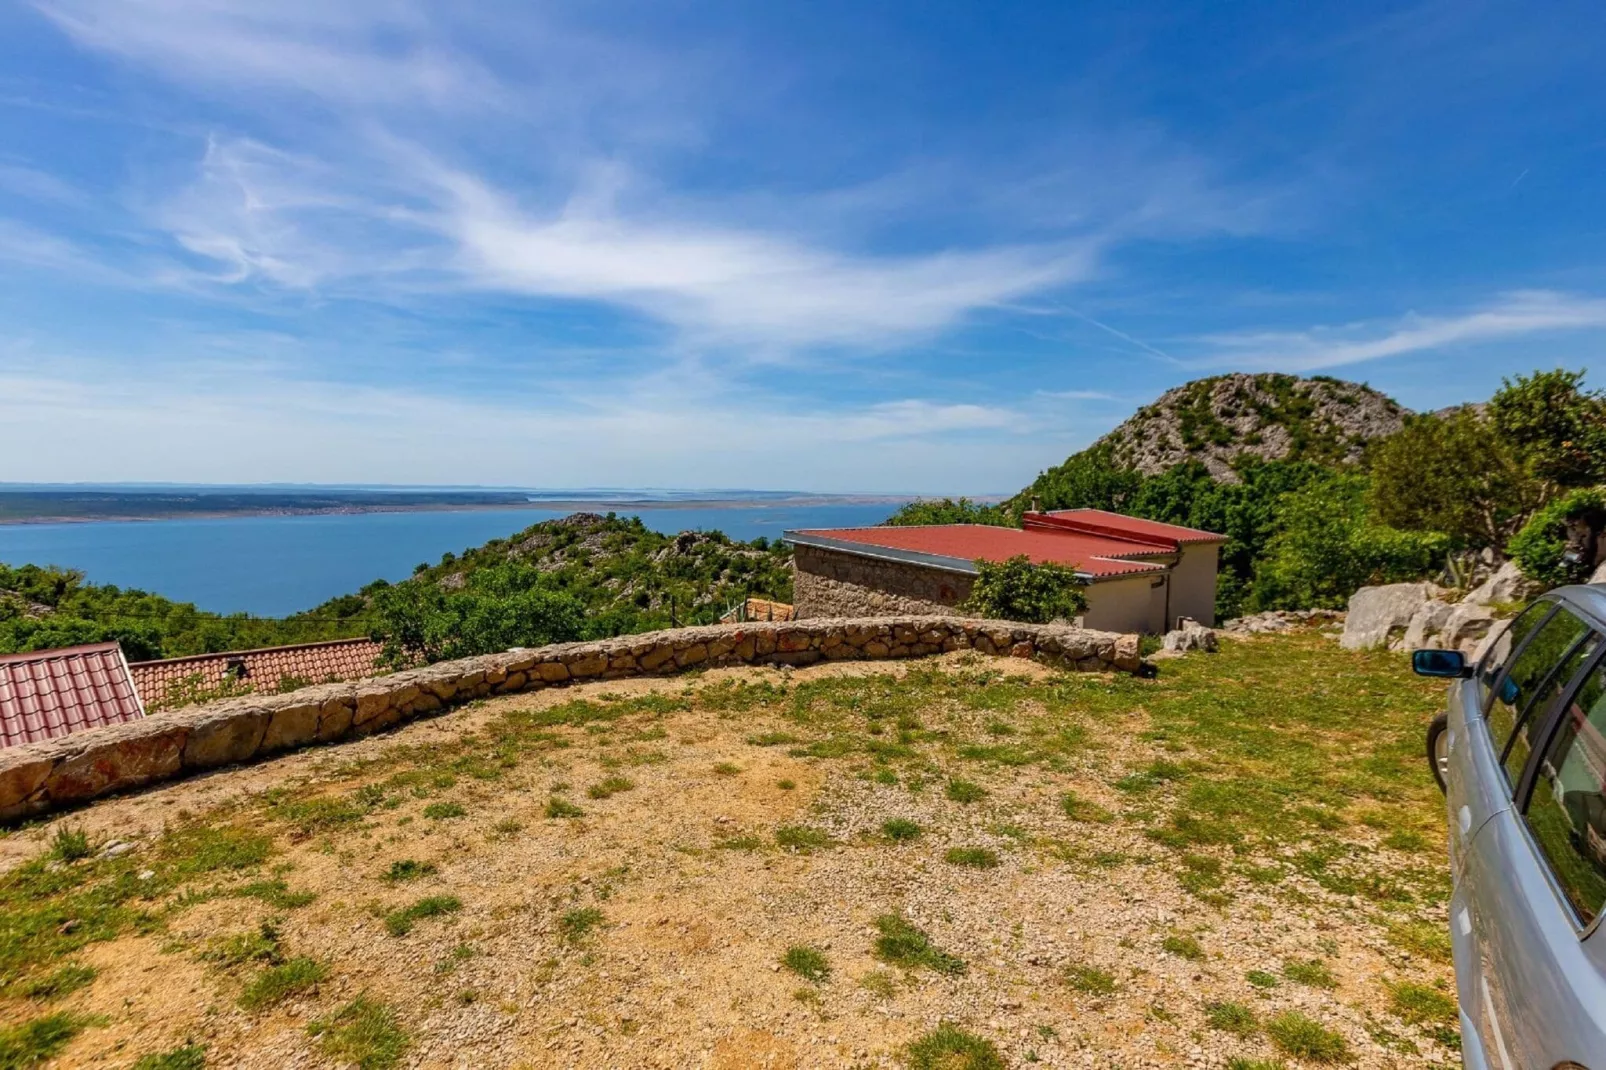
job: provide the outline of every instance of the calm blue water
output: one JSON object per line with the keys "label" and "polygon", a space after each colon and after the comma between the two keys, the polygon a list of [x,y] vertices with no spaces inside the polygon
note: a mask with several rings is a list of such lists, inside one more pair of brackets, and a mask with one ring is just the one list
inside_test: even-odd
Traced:
{"label": "calm blue water", "polygon": [[[47,564],[84,570],[89,581],[143,589],[208,610],[280,616],[303,610],[380,578],[397,581],[411,574],[414,566],[512,534],[542,520],[566,515],[568,510],[517,509],[471,511],[250,517],[0,526],[0,561],[9,565]],[[877,524],[892,513],[896,506],[849,503],[811,506],[747,506],[724,508],[644,509],[637,514],[650,529],[670,534],[685,530],[721,530],[735,539],[778,538],[785,529]]]}

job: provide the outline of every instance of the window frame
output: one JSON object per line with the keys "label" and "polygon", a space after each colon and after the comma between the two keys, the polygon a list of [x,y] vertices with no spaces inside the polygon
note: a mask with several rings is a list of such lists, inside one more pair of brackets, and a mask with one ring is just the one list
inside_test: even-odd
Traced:
{"label": "window frame", "polygon": [[[1536,606],[1549,606],[1548,610],[1536,614],[1537,622],[1507,655],[1497,675],[1480,701],[1480,714],[1487,735],[1493,745],[1493,737],[1488,731],[1488,715],[1499,694],[1513,664],[1518,661],[1533,639],[1562,607],[1561,602],[1551,601],[1536,601],[1525,609],[1506,626],[1512,628]],[[1493,651],[1492,643],[1485,657]],[[1592,619],[1585,616],[1586,624]]]}
{"label": "window frame", "polygon": [[1517,824],[1555,898],[1580,942],[1592,935],[1606,917],[1606,902],[1586,925],[1558,879],[1555,868],[1530,827],[1527,816],[1539,769],[1560,727],[1564,715],[1576,693],[1597,669],[1606,670],[1606,624],[1578,605],[1566,606],[1587,625],[1586,640],[1591,633],[1600,636],[1594,650],[1551,701],[1541,720],[1535,722],[1537,741],[1531,751],[1513,795],[1513,809]]}
{"label": "window frame", "polygon": [[[1583,646],[1593,640],[1594,646],[1569,678],[1560,682],[1559,690],[1547,701],[1545,709],[1536,709],[1533,700],[1514,718],[1510,736],[1498,752],[1497,763],[1507,780],[1509,790],[1514,800],[1527,798],[1522,792],[1525,785],[1531,790],[1530,765],[1537,771],[1534,755],[1539,751],[1532,751],[1513,781],[1505,764],[1520,731],[1526,726],[1548,745],[1553,728],[1559,726],[1560,716],[1552,716],[1567,707],[1568,701],[1587,678],[1589,669],[1599,661],[1602,646],[1606,644],[1606,632],[1585,615],[1574,612],[1573,616],[1584,626],[1583,632],[1561,655],[1539,682],[1538,691],[1555,682],[1558,670]],[[1547,625],[1558,614],[1552,613],[1544,618]],[[1488,733],[1491,725],[1485,717],[1485,729]],[[1542,625],[1534,630],[1535,634],[1542,629]],[[1494,743],[1491,731],[1489,738]]]}

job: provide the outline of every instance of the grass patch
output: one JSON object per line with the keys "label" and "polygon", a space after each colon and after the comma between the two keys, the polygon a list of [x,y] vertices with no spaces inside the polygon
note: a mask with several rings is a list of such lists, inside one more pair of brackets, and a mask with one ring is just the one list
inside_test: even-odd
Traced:
{"label": "grass patch", "polygon": [[423,811],[423,817],[433,820],[443,820],[459,818],[465,816],[467,812],[462,805],[454,802],[436,802],[426,806]]}
{"label": "grass patch", "polygon": [[1279,978],[1274,974],[1261,970],[1251,970],[1246,973],[1245,978],[1250,985],[1259,989],[1268,990],[1278,987],[1280,983]]}
{"label": "grass patch", "polygon": [[600,800],[609,798],[616,794],[632,790],[636,787],[633,782],[624,776],[610,776],[599,782],[590,786],[586,791],[589,798]]}
{"label": "grass patch", "polygon": [[1319,960],[1286,960],[1283,965],[1283,975],[1290,981],[1312,987],[1330,990],[1337,987],[1337,981],[1326,964]]}
{"label": "grass patch", "polygon": [[1259,1025],[1255,1013],[1248,1007],[1238,1003],[1227,1001],[1207,1003],[1205,1007],[1206,1021],[1212,1029],[1243,1037],[1251,1036],[1258,1031]]}
{"label": "grass patch", "polygon": [[790,745],[799,742],[799,737],[789,733],[774,731],[746,736],[745,742],[751,745],[763,747],[782,745]]}
{"label": "grass patch", "polygon": [[788,948],[781,958],[781,964],[788,969],[811,982],[822,983],[830,979],[831,967],[823,951],[808,945],[795,945]]}
{"label": "grass patch", "polygon": [[1386,922],[1386,933],[1390,942],[1408,953],[1420,956],[1430,961],[1447,964],[1452,961],[1452,947],[1448,927],[1441,923],[1422,921],[1410,921]]}
{"label": "grass patch", "polygon": [[54,1057],[88,1026],[100,1024],[99,1019],[67,1012],[59,1012],[0,1029],[0,1070],[19,1070],[42,1063]]}
{"label": "grass patch", "polygon": [[1421,1027],[1440,1043],[1453,1048],[1459,1045],[1459,1015],[1455,998],[1436,988],[1412,982],[1402,982],[1389,986],[1390,1011],[1404,1022]]}
{"label": "grass patch", "polygon": [[559,920],[559,932],[567,942],[578,943],[605,922],[605,915],[600,909],[592,907],[574,909],[565,913]]}
{"label": "grass patch", "polygon": [[382,879],[390,883],[401,883],[416,880],[437,873],[437,867],[434,863],[417,861],[412,859],[401,859],[393,862],[387,871],[382,875]]}
{"label": "grass patch", "polygon": [[1323,1026],[1318,1022],[1298,1011],[1288,1010],[1277,1015],[1266,1022],[1266,1032],[1278,1049],[1290,1056],[1316,1063],[1338,1063],[1350,1061],[1350,1053],[1347,1042],[1341,1035]]}
{"label": "grass patch", "polygon": [[57,827],[47,856],[53,860],[65,863],[71,863],[88,857],[95,852],[83,828],[70,829],[65,826]]}
{"label": "grass patch", "polygon": [[1118,989],[1118,984],[1113,975],[1104,970],[1084,964],[1073,964],[1066,967],[1064,971],[1065,983],[1074,990],[1089,996],[1102,997],[1113,995]]}
{"label": "grass patch", "polygon": [[977,847],[954,847],[945,852],[944,860],[951,864],[975,868],[990,869],[999,866],[999,855],[989,848]]}
{"label": "grass patch", "polygon": [[580,807],[553,794],[549,799],[544,811],[545,817],[549,819],[578,818],[583,816],[584,812]]}
{"label": "grass patch", "polygon": [[992,1042],[945,1022],[932,1031],[910,1043],[905,1050],[905,1058],[911,1070],[1004,1070],[1006,1063]]}
{"label": "grass patch", "polygon": [[200,959],[228,968],[235,967],[253,962],[279,963],[282,959],[280,934],[276,926],[270,922],[263,921],[256,930],[213,938],[206,950],[200,953]]}
{"label": "grass patch", "polygon": [[782,826],[777,828],[774,835],[775,841],[780,847],[804,852],[829,846],[834,842],[827,831],[813,826]]}
{"label": "grass patch", "polygon": [[738,775],[742,771],[739,766],[727,761],[722,761],[713,765],[712,770],[716,775],[729,777]]}
{"label": "grass patch", "polygon": [[458,897],[449,895],[425,897],[406,907],[391,911],[384,916],[385,929],[393,936],[404,936],[411,932],[418,920],[454,914],[462,909],[462,902]]}
{"label": "grass patch", "polygon": [[198,1044],[186,1044],[184,1046],[159,1053],[148,1054],[141,1057],[133,1064],[131,1070],[204,1070],[206,1063],[205,1048]]}
{"label": "grass patch", "polygon": [[1061,796],[1061,808],[1065,815],[1075,821],[1087,823],[1107,823],[1113,820],[1113,815],[1108,809],[1081,797],[1074,792],[1068,791]]}
{"label": "grass patch", "polygon": [[783,791],[790,791],[796,788],[796,783],[792,780],[787,778],[783,778],[776,781],[776,787]]}
{"label": "grass patch", "polygon": [[925,932],[897,914],[883,914],[874,921],[879,934],[874,946],[874,952],[877,957],[890,964],[909,968],[924,967],[946,975],[962,975],[968,968],[963,960],[936,947]]}
{"label": "grass patch", "polygon": [[327,967],[311,958],[297,957],[260,971],[246,986],[238,999],[239,1006],[248,1011],[259,1010],[276,1004],[288,997],[312,989],[328,975]]}
{"label": "grass patch", "polygon": [[1192,962],[1204,959],[1204,950],[1196,938],[1190,935],[1180,934],[1169,934],[1162,941],[1162,950]]}
{"label": "grass patch", "polygon": [[955,779],[948,782],[945,789],[945,794],[948,799],[955,802],[966,804],[978,802],[987,797],[988,793],[984,788],[972,782]]}
{"label": "grass patch", "polygon": [[59,999],[91,983],[99,972],[93,967],[80,964],[66,964],[45,977],[21,984],[21,994],[30,999],[44,1001]]}
{"label": "grass patch", "polygon": [[882,834],[888,839],[895,842],[911,842],[920,838],[923,833],[922,827],[914,820],[903,818],[891,818],[882,823],[881,830]]}
{"label": "grass patch", "polygon": [[363,996],[348,1003],[332,1015],[314,1022],[308,1028],[309,1035],[319,1039],[326,1055],[349,1064],[354,1064],[362,1070],[388,1070],[398,1064],[410,1046],[410,1039],[401,1028],[393,1011],[385,1005]]}

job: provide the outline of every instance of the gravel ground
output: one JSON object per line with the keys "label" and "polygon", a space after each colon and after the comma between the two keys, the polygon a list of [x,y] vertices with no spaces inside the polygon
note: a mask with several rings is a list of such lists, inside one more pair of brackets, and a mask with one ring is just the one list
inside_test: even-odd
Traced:
{"label": "gravel ground", "polygon": [[[982,668],[1020,677],[1010,704],[934,702],[909,712],[927,733],[907,754],[881,761],[798,749],[831,734],[788,714],[785,701],[731,703],[732,685],[768,684],[776,695],[813,681],[840,680],[839,698],[863,683],[868,702],[898,702],[894,680],[909,672],[977,673],[975,655],[917,665],[725,670],[686,679],[605,684],[499,699],[362,742],[297,754],[115,800],[0,838],[0,868],[37,856],[61,826],[153,854],[163,830],[199,820],[270,832],[275,850],[259,871],[316,897],[304,907],[222,897],[173,911],[159,930],[89,945],[72,958],[100,971],[94,982],[55,1005],[104,1017],[77,1036],[53,1066],[130,1066],[138,1056],[198,1042],[213,1067],[341,1066],[307,1027],[362,994],[393,1007],[410,1042],[397,1065],[429,1067],[876,1067],[901,1065],[907,1044],[946,1021],[993,1043],[1007,1065],[1113,1067],[1302,1065],[1263,1026],[1278,1015],[1297,1010],[1344,1039],[1342,1054],[1306,1054],[1363,1067],[1446,1066],[1457,1059],[1442,1031],[1403,1018],[1389,987],[1404,980],[1447,991],[1448,964],[1390,941],[1389,926],[1402,920],[1442,926],[1442,903],[1389,907],[1331,889],[1290,866],[1274,884],[1244,878],[1267,859],[1217,846],[1180,858],[1149,835],[1159,794],[1131,795],[1116,782],[1177,750],[1151,738],[1143,701],[1091,719],[1030,697],[1060,678],[1036,664],[988,660]],[[254,971],[207,960],[222,937],[256,931],[268,921],[285,953],[325,964],[324,980],[266,1009],[248,1012],[235,1002]],[[515,717],[538,717],[583,697],[626,712],[618,718],[552,726],[495,774],[442,776],[437,757]],[[899,913],[967,967],[955,976],[878,960],[876,918]],[[273,796],[347,798],[370,784],[377,804],[356,823],[312,830],[281,819]],[[953,747],[1034,738],[1062,718],[1078,735],[1051,756],[960,762]],[[1370,827],[1342,831],[1384,870],[1444,865],[1438,842],[1398,858]],[[428,896],[456,896],[462,907],[392,936],[380,916]],[[780,963],[794,944],[823,952],[830,977],[810,982]],[[997,864],[985,869],[948,861],[950,848],[985,848]],[[778,828],[823,831],[828,843],[778,847]],[[1313,960],[1326,969],[1316,985],[1290,979],[1286,964]],[[975,802],[954,801],[945,786],[960,775],[987,793]],[[894,817],[918,823],[920,837],[896,843],[881,830]],[[0,1001],[0,1017],[18,1021],[42,1009],[15,997]],[[381,878],[403,858],[430,871],[404,883]],[[1061,799],[1068,790],[1096,809],[1072,819]],[[548,817],[554,795],[581,809],[582,817]],[[628,789],[587,794],[611,776],[627,778]],[[426,817],[445,803],[462,816]]]}

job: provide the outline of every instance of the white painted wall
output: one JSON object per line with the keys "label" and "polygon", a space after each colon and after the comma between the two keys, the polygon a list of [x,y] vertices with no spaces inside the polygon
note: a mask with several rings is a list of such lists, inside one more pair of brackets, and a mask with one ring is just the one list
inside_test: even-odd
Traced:
{"label": "white painted wall", "polygon": [[1215,625],[1215,603],[1219,543],[1202,543],[1182,546],[1181,558],[1171,572],[1170,618],[1166,623],[1165,631],[1174,628],[1178,616],[1188,616],[1207,626]]}
{"label": "white painted wall", "polygon": [[1124,633],[1145,633],[1154,631],[1158,621],[1153,618],[1153,598],[1151,594],[1151,578],[1148,574],[1101,581],[1089,584],[1085,590],[1089,607],[1083,618],[1084,626],[1092,629]]}

